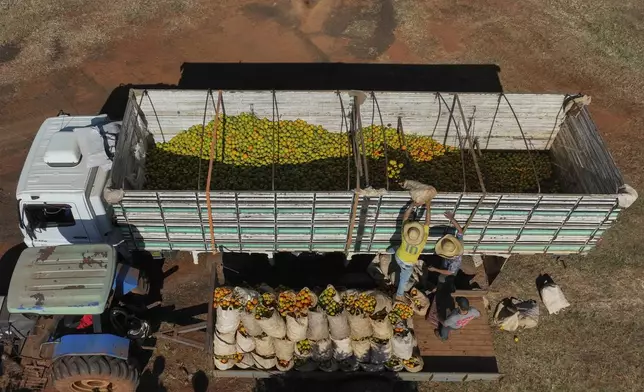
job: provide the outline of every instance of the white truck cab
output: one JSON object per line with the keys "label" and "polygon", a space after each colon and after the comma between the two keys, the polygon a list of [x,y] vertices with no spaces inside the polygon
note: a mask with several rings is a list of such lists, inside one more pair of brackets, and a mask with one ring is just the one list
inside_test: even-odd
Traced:
{"label": "white truck cab", "polygon": [[102,126],[110,121],[106,115],[98,116],[61,116],[49,118],[43,122],[33,142],[22,170],[16,192],[20,229],[23,235],[25,244],[30,247],[85,243],[96,243],[107,242],[113,229],[110,206],[103,200],[102,192],[109,175],[109,168],[98,166],[90,167],[88,157],[83,155],[79,136],[79,132],[97,132],[95,126]]}

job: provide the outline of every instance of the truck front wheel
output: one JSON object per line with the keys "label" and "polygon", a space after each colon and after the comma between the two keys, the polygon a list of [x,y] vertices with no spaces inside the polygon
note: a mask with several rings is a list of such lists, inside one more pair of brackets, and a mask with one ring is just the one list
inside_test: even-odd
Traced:
{"label": "truck front wheel", "polygon": [[70,356],[57,359],[52,366],[53,374],[53,384],[55,389],[60,392],[128,392],[136,390],[139,379],[139,374],[137,370],[122,359],[104,356]]}

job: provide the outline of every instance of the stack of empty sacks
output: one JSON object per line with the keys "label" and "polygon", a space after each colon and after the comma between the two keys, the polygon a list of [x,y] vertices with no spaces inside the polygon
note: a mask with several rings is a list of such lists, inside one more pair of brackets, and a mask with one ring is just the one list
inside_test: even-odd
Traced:
{"label": "stack of empty sacks", "polygon": [[413,289],[408,296],[409,304],[393,303],[390,296],[378,291],[366,291],[348,290],[340,292],[330,285],[316,295],[312,290],[305,288],[297,292],[285,289],[276,291],[264,284],[255,289],[220,287],[215,290],[216,317],[214,343],[215,363],[218,370],[227,370],[232,368],[287,371],[293,369],[300,371],[354,371],[361,370],[373,372],[386,370],[419,372],[424,366],[419,352],[413,330],[412,314],[425,314],[430,301],[421,293]]}

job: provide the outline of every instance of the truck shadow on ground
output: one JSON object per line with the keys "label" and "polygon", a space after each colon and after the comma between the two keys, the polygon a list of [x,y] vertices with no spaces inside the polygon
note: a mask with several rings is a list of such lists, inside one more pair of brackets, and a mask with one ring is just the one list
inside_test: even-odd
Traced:
{"label": "truck shadow on ground", "polygon": [[[344,253],[329,253],[325,254],[301,253],[297,255],[290,253],[277,253],[271,262],[266,255],[256,254],[225,253],[223,260],[225,275],[225,286],[253,286],[264,283],[274,287],[282,285],[296,289],[304,286],[318,290],[330,283],[339,288],[347,288],[374,289],[376,284],[366,272],[366,267],[373,257],[356,255],[348,264]],[[416,391],[416,383],[403,382],[391,374],[351,374],[348,379],[346,373],[303,373],[294,371],[267,379],[258,380],[254,391],[267,392],[274,392],[300,390],[325,391],[332,389],[352,391],[361,386],[360,390],[385,391]],[[494,358],[427,357],[426,364],[434,371],[444,371],[465,366],[469,369],[484,371],[495,366]],[[198,316],[207,312],[209,305],[205,302],[200,304],[192,304],[174,311],[174,305],[162,308],[160,315],[164,320],[177,325],[189,325],[203,321]],[[166,391],[167,387],[160,381],[166,365],[166,359],[158,356],[152,360],[151,368],[144,371],[141,377],[140,391]],[[188,382],[192,383],[193,391],[205,391],[210,383],[203,366],[211,361],[206,360],[199,365],[204,370],[190,374],[187,369],[183,371]],[[205,286],[204,282],[193,282],[192,285]],[[195,351],[200,356],[208,354]],[[184,268],[190,269],[195,268],[191,265]],[[207,274],[202,273],[204,281]]]}
{"label": "truck shadow on ground", "polygon": [[415,392],[419,390],[415,382],[406,382],[402,381],[393,374],[380,374],[348,373],[337,372],[333,373],[325,373],[312,377],[304,373],[288,373],[282,376],[258,380],[253,392],[284,392],[297,391],[320,392],[327,392],[331,390],[338,392],[371,391],[369,392]]}
{"label": "truck shadow on ground", "polygon": [[6,251],[0,258],[0,296],[6,296],[8,293],[10,283],[13,272],[19,257],[23,250],[27,248],[25,243],[21,242],[21,243],[15,245]]}
{"label": "truck shadow on ground", "polygon": [[167,388],[165,387],[160,379],[161,375],[165,369],[165,365],[166,359],[162,356],[157,356],[154,360],[153,364],[151,368],[145,370],[141,373],[139,385],[136,391],[149,391],[166,392]]}
{"label": "truck shadow on ground", "polygon": [[503,91],[499,76],[500,68],[495,64],[373,64],[329,63],[195,63],[185,62],[180,69],[181,74],[177,84],[122,84],[114,89],[99,112],[108,114],[110,118],[117,120],[122,118],[130,89],[212,89],[235,90],[325,90],[406,91],[474,92],[483,92],[498,93]]}

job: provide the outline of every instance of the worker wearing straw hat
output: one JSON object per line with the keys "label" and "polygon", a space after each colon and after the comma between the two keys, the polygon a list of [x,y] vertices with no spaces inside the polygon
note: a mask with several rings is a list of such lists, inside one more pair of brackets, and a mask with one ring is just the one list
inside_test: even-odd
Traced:
{"label": "worker wearing straw hat", "polygon": [[456,220],[453,212],[445,212],[445,216],[456,229],[456,235],[448,234],[445,235],[438,240],[435,246],[435,253],[442,258],[441,263],[441,268],[431,267],[427,269],[430,271],[440,273],[439,282],[444,283],[447,276],[455,276],[458,272],[461,266],[464,249],[462,241],[463,237],[463,229]]}
{"label": "worker wearing straw hat", "polygon": [[403,300],[404,296],[405,288],[412,274],[419,257],[424,249],[429,236],[430,218],[431,213],[430,208],[430,202],[426,203],[425,219],[423,224],[409,219],[413,210],[421,204],[413,202],[403,215],[402,235],[402,242],[400,246],[396,248],[389,248],[386,252],[393,254],[400,269],[398,284],[396,295],[396,299]]}

